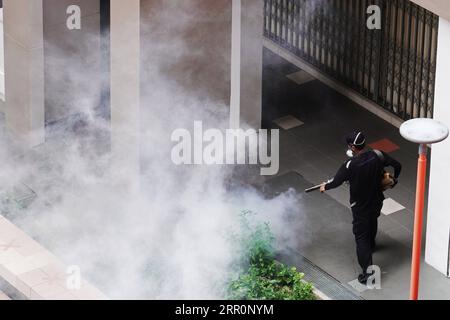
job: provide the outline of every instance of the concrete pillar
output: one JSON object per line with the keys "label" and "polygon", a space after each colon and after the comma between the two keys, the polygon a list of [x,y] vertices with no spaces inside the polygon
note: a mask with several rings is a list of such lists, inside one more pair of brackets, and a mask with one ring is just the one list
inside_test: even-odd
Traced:
{"label": "concrete pillar", "polygon": [[[100,99],[101,84],[109,80],[104,73],[102,66],[104,59],[101,52],[100,23],[100,0],[45,0],[43,6],[44,12],[45,92],[45,121],[47,125],[57,123],[62,124],[67,123],[76,116],[95,112]],[[71,21],[67,10],[72,4],[80,7],[81,29],[70,29],[67,25],[67,20]]]}
{"label": "concrete pillar", "polygon": [[139,140],[140,130],[140,0],[111,0],[111,20],[110,25],[111,49],[111,136],[114,173],[118,175],[128,187],[137,187],[140,171],[140,144]]}
{"label": "concrete pillar", "polygon": [[[427,227],[426,252],[426,262],[431,265],[444,274],[449,276],[450,252],[450,200],[448,186],[450,179],[450,171],[447,169],[450,162],[450,140],[433,146],[431,160],[431,166],[429,192],[428,218]],[[450,22],[441,17],[439,27],[437,64],[436,85],[434,112],[434,118],[450,126],[450,110],[449,106],[450,94]]]}
{"label": "concrete pillar", "polygon": [[262,113],[262,66],[263,60],[262,56],[263,40],[263,2],[259,0],[232,0],[232,50],[231,73],[231,85],[230,128],[239,128],[244,122],[251,127],[257,129],[261,127]]}
{"label": "concrete pillar", "polygon": [[0,10],[0,112],[4,112],[4,99],[5,101],[4,90],[5,85],[4,83],[5,79],[4,78],[4,40],[3,33],[4,35],[3,20],[3,5]]}
{"label": "concrete pillar", "polygon": [[42,0],[3,0],[4,10],[5,67],[5,93],[6,103],[5,107],[6,127],[26,146],[33,146],[44,142],[45,136],[44,87],[44,62],[43,39],[43,9]]}

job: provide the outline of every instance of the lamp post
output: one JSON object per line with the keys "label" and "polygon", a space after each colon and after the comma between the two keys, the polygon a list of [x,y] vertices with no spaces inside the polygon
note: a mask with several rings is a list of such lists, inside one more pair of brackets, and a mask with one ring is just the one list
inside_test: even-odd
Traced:
{"label": "lamp post", "polygon": [[423,222],[423,215],[425,192],[425,186],[427,163],[427,146],[444,141],[449,135],[449,129],[441,122],[431,119],[420,118],[411,120],[404,123],[400,129],[400,134],[407,140],[419,144],[419,151],[418,170],[416,196],[413,244],[411,277],[410,300],[418,300],[420,269]]}

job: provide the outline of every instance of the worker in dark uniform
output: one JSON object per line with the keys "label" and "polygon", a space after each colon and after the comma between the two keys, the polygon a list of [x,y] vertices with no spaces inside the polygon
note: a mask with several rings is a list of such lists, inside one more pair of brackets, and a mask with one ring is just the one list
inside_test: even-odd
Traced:
{"label": "worker in dark uniform", "polygon": [[351,159],[345,162],[339,170],[334,178],[331,182],[322,184],[321,188],[321,192],[337,188],[347,181],[350,186],[350,200],[353,217],[353,232],[355,236],[358,261],[363,271],[358,277],[359,283],[366,284],[370,275],[367,271],[372,264],[372,255],[375,249],[375,242],[378,230],[378,222],[385,198],[383,192],[382,185],[383,173],[386,167],[393,167],[395,171],[393,188],[397,183],[402,168],[400,163],[385,153],[380,151],[366,150],[366,138],[362,132],[356,132],[345,137],[349,148],[347,154]]}

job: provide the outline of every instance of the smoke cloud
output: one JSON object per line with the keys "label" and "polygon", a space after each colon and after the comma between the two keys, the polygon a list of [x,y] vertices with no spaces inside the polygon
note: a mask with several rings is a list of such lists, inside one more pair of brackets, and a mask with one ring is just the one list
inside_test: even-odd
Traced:
{"label": "smoke cloud", "polygon": [[[141,172],[138,191],[124,187],[122,173],[111,169],[109,121],[97,116],[101,88],[106,84],[101,64],[92,64],[87,75],[77,63],[67,64],[65,49],[52,47],[53,80],[61,79],[71,90],[70,101],[64,101],[68,96],[53,94],[50,102],[54,111],[61,105],[70,106],[70,116],[48,128],[46,144],[25,152],[18,149],[4,135],[0,146],[0,178],[6,191],[25,184],[38,196],[25,211],[11,212],[8,217],[67,264],[80,266],[82,275],[111,298],[132,299],[225,299],[226,284],[233,270],[229,269],[239,257],[239,250],[229,238],[230,232],[239,229],[240,212],[247,209],[257,213],[256,219],[270,222],[278,241],[278,249],[283,250],[296,245],[304,220],[295,192],[289,191],[270,200],[243,181],[236,181],[235,166],[175,166],[171,161],[171,133],[178,128],[192,128],[194,120],[201,120],[206,126],[223,129],[229,125],[227,95],[216,94],[228,80],[229,53],[220,39],[211,47],[211,41],[199,41],[215,35],[209,28],[221,28],[220,24],[227,25],[228,14],[216,6],[216,15],[201,14],[211,9],[211,1],[175,1],[184,8],[176,7],[173,1],[160,1],[147,12],[142,29],[141,128],[126,128],[140,138]],[[248,166],[245,170],[249,176],[260,174]],[[97,43],[93,34],[87,43]]]}

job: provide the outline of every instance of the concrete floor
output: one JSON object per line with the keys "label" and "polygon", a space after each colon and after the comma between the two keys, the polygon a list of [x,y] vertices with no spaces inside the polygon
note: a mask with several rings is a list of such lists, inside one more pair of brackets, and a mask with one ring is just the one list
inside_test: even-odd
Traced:
{"label": "concrete floor", "polygon": [[[325,195],[317,194],[303,195],[304,188],[323,182],[333,177],[339,167],[346,159],[346,146],[342,139],[347,133],[357,130],[365,131],[369,144],[384,139],[388,139],[400,148],[390,154],[402,163],[403,170],[399,184],[396,189],[386,193],[386,198],[391,198],[402,205],[405,209],[380,218],[379,250],[374,256],[374,263],[380,266],[383,274],[382,281],[382,290],[365,291],[360,295],[367,299],[408,299],[415,189],[417,149],[416,145],[407,142],[400,136],[398,129],[316,80],[309,81],[300,84],[292,80],[291,75],[301,70],[267,50],[264,51],[264,123],[266,127],[279,128],[272,122],[279,118],[291,115],[303,122],[301,126],[288,130],[281,129],[280,156],[281,168],[277,177],[268,180],[267,184],[273,192],[287,190],[290,186],[296,189],[303,204],[313,239],[310,245],[297,248],[298,252],[344,284],[354,280],[360,271],[357,263],[351,223],[348,188],[344,186]],[[450,280],[425,263],[422,272],[421,297],[427,299],[450,299]]]}

